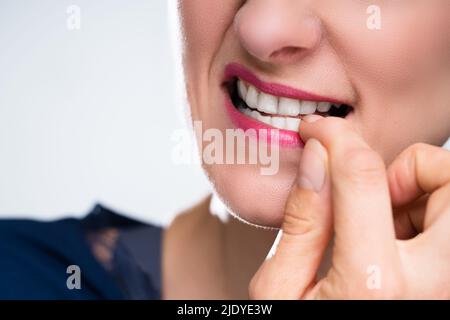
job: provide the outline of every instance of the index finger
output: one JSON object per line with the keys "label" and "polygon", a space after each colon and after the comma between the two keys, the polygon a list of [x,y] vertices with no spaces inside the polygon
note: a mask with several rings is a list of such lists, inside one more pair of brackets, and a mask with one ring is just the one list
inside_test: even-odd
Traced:
{"label": "index finger", "polygon": [[397,253],[392,211],[385,166],[381,157],[369,147],[362,137],[354,130],[347,120],[333,117],[325,118],[310,118],[306,117],[300,127],[301,136],[305,140],[312,138],[319,140],[327,149],[330,169],[332,200],[336,234],[335,245],[337,252],[342,250],[347,252],[346,263],[351,263],[365,274],[367,266],[375,264],[382,268],[384,263],[394,261],[393,256]]}

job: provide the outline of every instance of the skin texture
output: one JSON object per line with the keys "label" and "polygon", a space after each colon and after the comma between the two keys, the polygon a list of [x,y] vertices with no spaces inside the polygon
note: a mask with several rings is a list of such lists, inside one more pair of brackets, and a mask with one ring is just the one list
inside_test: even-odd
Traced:
{"label": "skin texture", "polygon": [[[347,102],[354,107],[354,113],[346,120],[368,144],[388,164],[405,148],[417,142],[442,145],[450,135],[448,120],[450,116],[450,22],[448,18],[450,4],[447,0],[377,1],[344,0],[340,1],[326,0],[309,1],[291,0],[253,0],[243,1],[198,0],[194,1],[179,1],[184,35],[184,61],[188,95],[193,119],[202,121],[204,128],[217,128],[223,131],[234,126],[225,112],[221,87],[224,67],[227,63],[236,62],[243,64],[263,80],[283,84]],[[232,212],[251,223],[277,227],[281,225],[285,204],[298,169],[300,151],[296,149],[282,149],[280,157],[280,170],[276,176],[262,176],[257,165],[212,165],[204,167],[219,194]],[[369,15],[366,11],[370,4],[381,8],[381,30],[370,30],[365,26]]]}
{"label": "skin texture", "polygon": [[[262,176],[257,165],[203,165],[206,173],[231,212],[250,223],[282,228],[283,235],[273,258],[264,260],[275,236],[275,231],[257,229],[235,220],[223,223],[209,213],[207,201],[177,218],[165,233],[163,253],[163,289],[165,298],[246,298],[249,282],[251,298],[448,298],[450,257],[448,243],[450,180],[443,172],[449,172],[449,152],[422,143],[441,146],[450,134],[448,122],[450,118],[450,2],[446,0],[399,0],[395,1],[327,0],[304,1],[300,0],[179,0],[184,38],[184,64],[187,90],[193,120],[202,120],[204,129],[215,128],[223,131],[234,126],[224,109],[222,84],[224,67],[228,63],[237,62],[247,67],[262,80],[281,84],[344,101],[354,107],[354,112],[346,119],[311,119],[300,126],[300,135],[307,144],[305,149],[281,149],[279,174],[272,176]],[[381,7],[382,30],[369,30],[366,26],[368,5]],[[382,287],[378,290],[367,290],[367,267],[376,266],[381,271]],[[333,232],[336,236],[333,250],[327,250]]]}
{"label": "skin texture", "polygon": [[[258,299],[450,299],[450,275],[448,267],[450,262],[450,248],[448,230],[450,222],[450,151],[424,144],[417,144],[408,148],[386,169],[382,159],[345,121],[335,118],[322,119],[309,119],[301,125],[308,140],[302,158],[297,184],[293,188],[287,204],[282,228],[283,232],[275,254],[263,263],[251,282],[250,289],[251,297]],[[335,235],[330,268],[322,277],[317,273],[333,231]]]}

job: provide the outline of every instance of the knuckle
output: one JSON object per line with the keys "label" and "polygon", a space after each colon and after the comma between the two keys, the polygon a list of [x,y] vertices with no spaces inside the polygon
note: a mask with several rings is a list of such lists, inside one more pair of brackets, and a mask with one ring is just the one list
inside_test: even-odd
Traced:
{"label": "knuckle", "polygon": [[424,143],[415,143],[407,148],[404,152],[404,156],[408,159],[412,159],[416,162],[422,163],[428,160],[430,153],[437,152],[440,154],[448,156],[450,155],[450,152],[441,152],[446,150],[440,147],[439,147]]}
{"label": "knuckle", "polygon": [[415,143],[404,150],[404,152],[400,155],[400,159],[403,155],[404,158],[408,160],[412,160],[415,162],[419,159],[421,154],[429,149],[430,146],[424,143]]}
{"label": "knuckle", "polygon": [[311,214],[311,212],[304,212],[312,210],[310,208],[306,208],[303,199],[295,199],[287,202],[285,210],[283,225],[282,227],[284,234],[289,235],[300,235],[310,233],[316,229],[316,223],[314,218],[314,214]]}

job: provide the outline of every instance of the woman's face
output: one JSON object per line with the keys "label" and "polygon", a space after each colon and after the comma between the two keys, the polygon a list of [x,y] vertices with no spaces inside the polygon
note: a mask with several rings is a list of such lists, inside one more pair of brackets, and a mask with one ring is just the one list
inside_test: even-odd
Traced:
{"label": "woman's face", "polygon": [[[303,114],[321,111],[323,115],[338,115],[348,120],[388,164],[401,150],[416,142],[421,142],[442,145],[450,135],[450,0],[241,0],[180,0],[180,9],[185,42],[184,61],[187,89],[193,120],[202,122],[203,130],[214,128],[225,133],[226,129],[280,128],[279,171],[274,175],[261,175],[260,165],[248,164],[225,165],[219,164],[203,165],[220,196],[233,212],[249,222],[261,225],[278,226],[282,219],[284,205],[297,171],[302,144],[295,130]],[[334,106],[328,111],[330,104],[342,105],[339,109]]]}

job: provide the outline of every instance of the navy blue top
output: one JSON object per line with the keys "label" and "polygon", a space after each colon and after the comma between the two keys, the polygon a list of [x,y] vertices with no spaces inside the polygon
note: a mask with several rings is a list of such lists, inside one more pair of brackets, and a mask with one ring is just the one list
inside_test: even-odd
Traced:
{"label": "navy blue top", "polygon": [[[69,218],[51,222],[40,222],[29,220],[0,220],[0,299],[159,299],[161,290],[160,283],[161,238],[162,228],[145,224],[119,215],[101,206],[97,205],[84,219]],[[93,253],[91,243],[87,240],[88,236],[112,229],[116,231],[114,245],[106,253],[109,257],[108,267],[99,261]],[[68,278],[75,274],[68,266],[79,266],[80,289],[67,284]]]}

